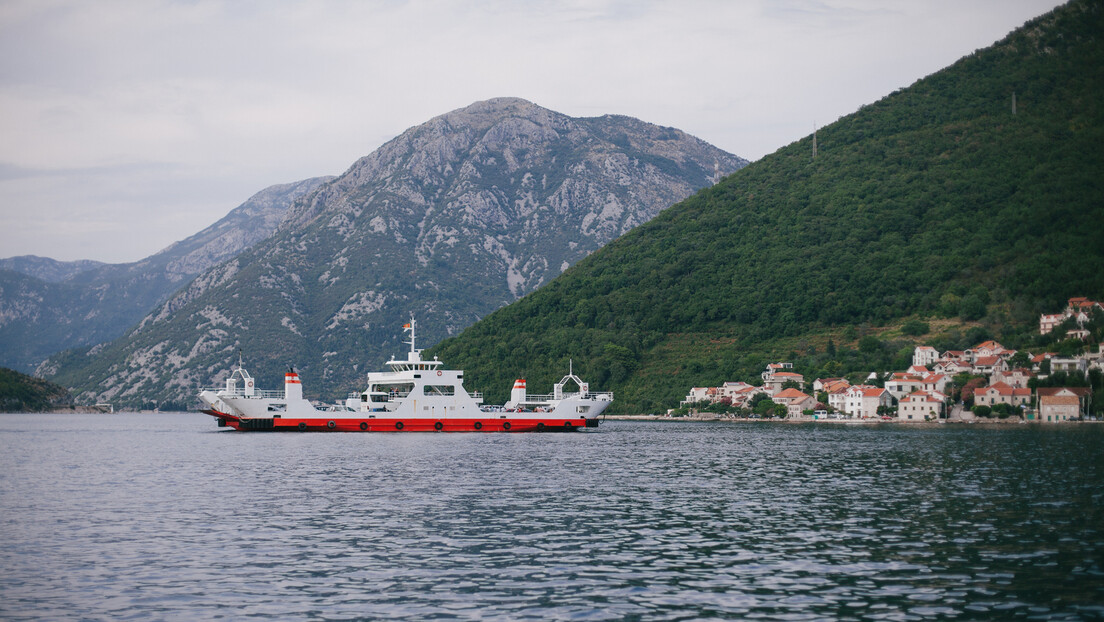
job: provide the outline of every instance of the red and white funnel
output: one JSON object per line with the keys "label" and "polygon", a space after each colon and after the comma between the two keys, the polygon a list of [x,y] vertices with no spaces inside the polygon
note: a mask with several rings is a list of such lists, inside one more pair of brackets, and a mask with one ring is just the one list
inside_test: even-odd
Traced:
{"label": "red and white funnel", "polygon": [[302,386],[298,375],[295,371],[290,371],[285,374],[285,400],[289,401],[302,399]]}
{"label": "red and white funnel", "polygon": [[510,399],[506,406],[510,408],[515,408],[526,401],[526,379],[517,379],[513,386]]}

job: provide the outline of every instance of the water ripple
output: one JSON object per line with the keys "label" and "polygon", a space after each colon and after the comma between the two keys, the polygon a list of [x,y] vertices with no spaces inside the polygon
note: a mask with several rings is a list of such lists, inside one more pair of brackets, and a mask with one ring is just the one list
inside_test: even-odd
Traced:
{"label": "water ripple", "polygon": [[263,619],[660,620],[751,618],[777,620],[895,620],[963,618],[1081,619],[1104,616],[1102,500],[1104,430],[1095,427],[986,429],[607,422],[595,433],[564,435],[473,435],[244,434],[214,430],[206,418],[194,415],[38,416],[0,416],[0,617],[6,619],[259,618]]}

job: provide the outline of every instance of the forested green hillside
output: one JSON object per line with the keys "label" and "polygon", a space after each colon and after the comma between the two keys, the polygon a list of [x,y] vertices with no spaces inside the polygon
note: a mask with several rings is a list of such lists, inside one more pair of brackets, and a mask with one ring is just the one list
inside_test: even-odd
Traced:
{"label": "forested green hillside", "polygon": [[37,412],[62,407],[72,407],[72,400],[68,392],[64,387],[6,368],[0,367],[0,412]]}
{"label": "forested green hillside", "polygon": [[998,337],[1007,329],[1021,335],[1041,311],[1056,312],[1071,295],[1104,296],[1104,2],[1080,0],[1038,18],[992,46],[819,130],[814,159],[811,136],[785,147],[664,212],[568,270],[559,278],[433,349],[451,366],[465,368],[470,387],[488,391],[490,402],[504,398],[513,377],[527,377],[537,390],[565,373],[569,357],[594,386],[617,391],[616,412],[640,412],[672,405],[689,387],[757,375],[767,357],[824,350],[826,336],[897,324],[910,317],[955,318]]}

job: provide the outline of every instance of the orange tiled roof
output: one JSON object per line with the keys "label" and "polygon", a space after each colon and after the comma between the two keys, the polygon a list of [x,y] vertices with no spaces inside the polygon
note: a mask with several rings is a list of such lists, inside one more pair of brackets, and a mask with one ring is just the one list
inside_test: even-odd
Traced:
{"label": "orange tiled roof", "polygon": [[776,398],[799,399],[807,398],[812,397],[796,389],[792,388],[788,388],[776,394],[774,397]]}
{"label": "orange tiled roof", "polygon": [[1089,387],[1040,387],[1036,389],[1040,397],[1047,396],[1052,396],[1064,390],[1083,397],[1089,395],[1090,391]]}
{"label": "orange tiled roof", "polygon": [[904,401],[914,402],[918,401],[938,403],[942,401],[924,390],[910,394],[901,400]]}
{"label": "orange tiled roof", "polygon": [[996,391],[999,395],[1024,396],[1030,396],[1031,392],[1030,388],[1015,388],[1003,382],[998,382],[985,387],[985,392],[989,392]]}

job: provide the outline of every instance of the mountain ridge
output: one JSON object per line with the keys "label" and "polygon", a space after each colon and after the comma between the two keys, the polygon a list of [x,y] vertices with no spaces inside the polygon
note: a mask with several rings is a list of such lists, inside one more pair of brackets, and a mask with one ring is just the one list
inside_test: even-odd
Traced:
{"label": "mountain ridge", "polygon": [[449,112],[409,129],[351,165],[347,171],[292,207],[273,237],[204,273],[145,318],[123,338],[90,351],[62,354],[44,363],[39,372],[74,387],[80,401],[121,401],[149,394],[186,404],[200,384],[220,381],[242,349],[261,383],[276,383],[291,363],[309,379],[305,389],[314,395],[353,390],[362,365],[378,366],[399,346],[398,326],[416,312],[424,328],[422,344],[431,344],[544,283],[609,240],[651,218],[657,211],[711,183],[715,169],[731,173],[747,162],[677,130],[615,118],[572,118],[517,98],[497,98]]}
{"label": "mountain ridge", "polygon": [[0,259],[0,270],[6,270],[18,273],[45,281],[55,283],[64,281],[76,274],[101,267],[106,263],[93,260],[60,261],[47,257],[42,257],[34,255],[24,255]]}
{"label": "mountain ridge", "polygon": [[[23,268],[18,271],[0,269],[0,364],[26,371],[34,369],[49,355],[68,348],[95,344],[117,337],[196,274],[231,257],[272,234],[291,202],[333,178],[319,177],[291,183],[274,185],[258,192],[210,226],[140,261],[123,264],[106,264],[95,262],[58,262],[48,258],[41,261],[12,258],[0,261],[0,267]],[[63,274],[65,278],[38,278]]]}

